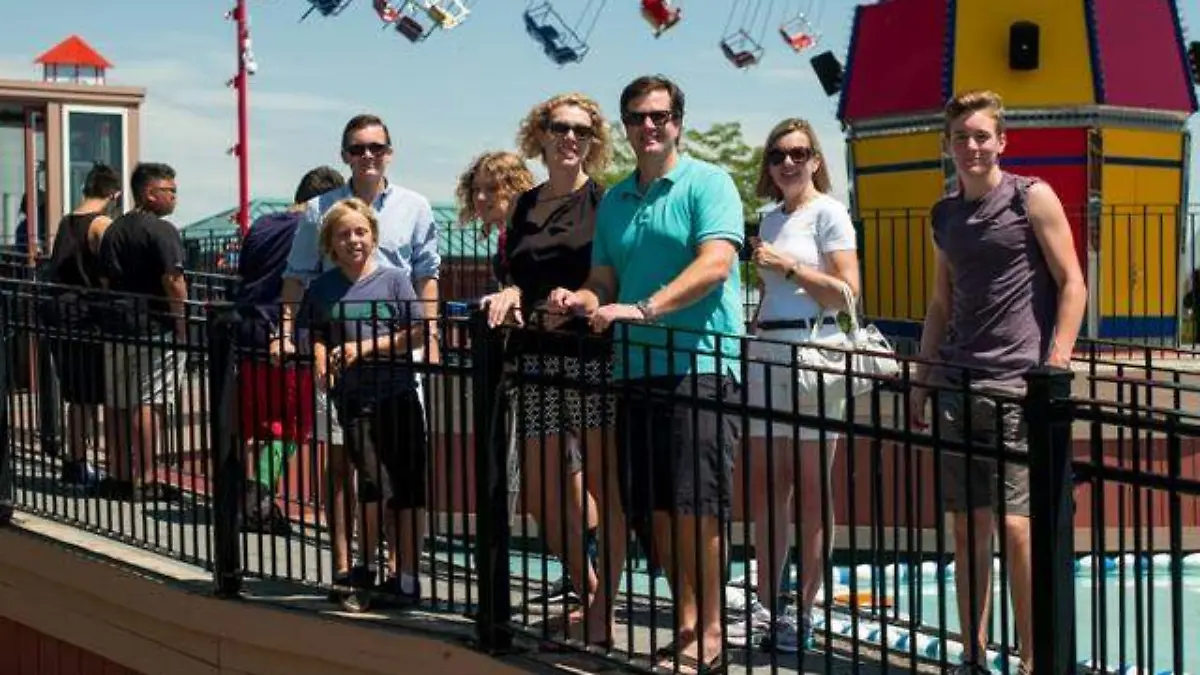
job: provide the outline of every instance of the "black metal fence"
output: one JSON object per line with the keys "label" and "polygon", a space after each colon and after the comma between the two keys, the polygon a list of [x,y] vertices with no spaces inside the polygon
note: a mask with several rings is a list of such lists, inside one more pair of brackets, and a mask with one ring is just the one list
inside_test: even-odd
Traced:
{"label": "black metal fence", "polygon": [[[1121,339],[1170,345],[1193,344],[1196,340],[1197,315],[1194,296],[1200,271],[1200,250],[1195,239],[1200,222],[1200,203],[1181,208],[1176,205],[1096,205],[1092,207],[1067,204],[1064,209],[1073,230],[1077,254],[1088,284],[1091,299],[1084,334],[1097,339]],[[933,285],[935,260],[929,209],[860,209],[856,222],[863,275],[864,311],[890,324],[922,320]]]}
{"label": "black metal fence", "polygon": [[[1073,672],[1081,662],[1101,672],[1200,672],[1195,623],[1200,613],[1200,379],[1200,353],[1111,341],[1083,341],[1073,371],[1031,372],[1024,392],[979,389],[973,372],[951,367],[929,393],[923,428],[911,414],[913,359],[901,358],[899,377],[875,380],[855,370],[823,372],[825,400],[804,408],[787,388],[804,375],[793,344],[730,337],[743,359],[715,358],[711,369],[727,378],[627,379],[604,356],[616,353],[620,364],[649,363],[676,353],[684,365],[704,362],[682,331],[657,334],[671,349],[635,338],[603,338],[512,326],[491,327],[465,304],[445,303],[417,337],[376,364],[420,384],[380,417],[341,419],[315,379],[321,368],[301,338],[299,355],[273,362],[264,347],[245,348],[246,315],[228,302],[223,278],[192,275],[207,296],[184,303],[180,322],[138,323],[168,313],[145,300],[64,289],[20,279],[2,281],[3,394],[0,428],[0,485],[20,508],[211,569],[219,592],[235,596],[247,579],[285,579],[319,587],[344,608],[419,606],[472,617],[481,648],[585,649],[637,669],[722,659],[738,667],[800,670],[817,658],[825,668],[951,666],[970,656],[970,635],[977,635],[986,668],[1011,673],[1032,644],[1037,672]],[[60,393],[53,397],[32,394],[30,382],[47,385],[47,373],[18,362],[23,343],[50,355]],[[385,473],[425,492],[419,504],[367,498]],[[999,514],[945,518],[960,507],[985,504],[991,494]],[[400,452],[406,464],[383,454],[362,453],[369,440]],[[581,611],[597,593],[611,602],[611,613]],[[61,433],[47,434],[47,405],[54,407]],[[97,468],[118,479],[98,484]],[[327,366],[343,367],[341,351]]]}

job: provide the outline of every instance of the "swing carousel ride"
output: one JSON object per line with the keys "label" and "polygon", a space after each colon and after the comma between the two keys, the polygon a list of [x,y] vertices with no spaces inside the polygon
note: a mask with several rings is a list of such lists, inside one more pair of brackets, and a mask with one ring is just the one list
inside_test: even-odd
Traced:
{"label": "swing carousel ride", "polygon": [[[787,48],[798,54],[817,46],[819,39],[821,0],[731,0],[729,14],[719,40],[719,48],[728,62],[738,69],[749,68],[762,62],[768,33],[774,25]],[[590,50],[590,39],[608,0],[587,0],[578,14],[558,9],[563,0],[530,0],[522,15],[525,31],[553,63],[560,66],[581,62]],[[373,10],[386,28],[391,28],[413,43],[424,41],[436,30],[450,30],[462,24],[470,14],[474,0],[371,0]],[[639,11],[656,39],[683,20],[680,0],[639,0]],[[315,12],[325,18],[341,14],[354,0],[306,0],[309,5],[301,20]],[[777,4],[783,8],[781,13],[776,11]]]}

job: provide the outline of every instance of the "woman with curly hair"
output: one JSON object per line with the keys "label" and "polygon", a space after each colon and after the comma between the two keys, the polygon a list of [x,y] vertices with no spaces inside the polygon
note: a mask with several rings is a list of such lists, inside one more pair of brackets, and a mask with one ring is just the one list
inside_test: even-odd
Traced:
{"label": "woman with curly hair", "polygon": [[[535,519],[551,553],[564,560],[567,579],[575,588],[595,590],[596,570],[585,554],[585,517],[592,527],[599,521],[594,494],[599,494],[602,429],[611,424],[614,412],[612,401],[592,390],[584,393],[568,384],[597,385],[610,380],[611,350],[605,341],[583,337],[589,332],[585,321],[578,316],[553,324],[550,316],[538,315],[553,332],[513,332],[508,342],[510,356],[524,378],[549,377],[566,379],[567,386],[526,383],[512,388],[508,394],[516,410],[516,433],[524,442],[521,465],[523,510]],[[596,210],[605,190],[592,178],[607,167],[612,152],[607,123],[595,101],[580,93],[559,94],[533,107],[520,126],[517,139],[522,155],[540,159],[547,168],[548,180],[519,195],[513,205],[504,250],[506,265],[500,291],[485,298],[490,326],[511,322],[519,325],[545,302],[550,291],[558,287],[576,288],[584,282],[589,274]],[[578,612],[565,615],[562,624],[572,638],[583,616]]]}
{"label": "woman with curly hair", "polygon": [[486,237],[494,230],[498,231],[497,253],[492,258],[493,274],[497,282],[503,279],[506,262],[504,252],[507,236],[507,219],[514,198],[534,187],[534,178],[524,160],[517,154],[505,151],[490,151],[476,157],[459,177],[456,189],[456,197],[459,209],[458,215],[460,224],[466,224],[476,220],[480,221],[482,234]]}

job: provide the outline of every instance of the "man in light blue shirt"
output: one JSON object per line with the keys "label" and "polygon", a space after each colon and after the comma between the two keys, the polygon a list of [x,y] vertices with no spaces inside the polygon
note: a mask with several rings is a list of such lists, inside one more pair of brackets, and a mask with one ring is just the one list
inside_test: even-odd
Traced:
{"label": "man in light blue shirt", "polygon": [[[385,177],[393,155],[390,133],[381,118],[366,114],[353,117],[342,133],[342,159],[351,167],[351,178],[345,186],[311,199],[306,206],[306,214],[296,229],[284,276],[280,339],[273,342],[272,353],[284,354],[296,351],[291,341],[295,326],[294,316],[308,283],[333,264],[318,253],[318,230],[326,211],[343,198],[356,197],[373,206],[378,220],[378,262],[408,272],[415,290],[425,306],[428,339],[425,357],[432,362],[438,360],[438,325],[436,320],[440,258],[437,248],[437,228],[429,201],[414,191],[395,185]],[[349,533],[353,531],[353,512],[346,508],[351,469],[332,415],[322,423],[318,412],[318,426],[331,426],[331,444],[327,471],[332,489],[329,502],[335,581],[340,584],[368,585],[372,581],[369,567],[350,568]],[[389,557],[399,556],[400,573],[399,584],[404,593],[419,593],[416,577],[425,520],[419,511],[413,522],[400,522],[400,546],[389,547]],[[379,541],[378,513],[368,509],[363,515],[366,522],[363,560],[375,559],[370,543]]]}
{"label": "man in light blue shirt", "polygon": [[635,79],[621,94],[621,112],[627,136],[637,157],[637,171],[607,192],[597,212],[591,273],[583,289],[555,289],[548,298],[551,312],[586,314],[597,333],[614,326],[615,350],[614,377],[620,381],[617,429],[617,456],[608,485],[619,485],[623,494],[606,494],[601,507],[602,550],[597,558],[618,563],[600,572],[600,587],[588,609],[589,642],[602,643],[612,624],[612,602],[625,553],[621,503],[632,517],[651,520],[656,553],[676,593],[678,634],[661,667],[699,673],[722,661],[722,635],[720,522],[730,516],[734,446],[738,435],[738,412],[704,409],[696,400],[739,402],[739,348],[744,327],[737,254],[745,239],[742,202],[730,175],[714,165],[679,155],[677,147],[684,113],[684,93],[667,78],[652,76]]}

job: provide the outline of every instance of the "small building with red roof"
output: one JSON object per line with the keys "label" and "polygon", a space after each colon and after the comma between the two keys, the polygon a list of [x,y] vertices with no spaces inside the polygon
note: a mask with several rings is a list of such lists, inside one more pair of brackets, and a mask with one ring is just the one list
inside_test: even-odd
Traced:
{"label": "small building with red roof", "polygon": [[[71,35],[35,58],[33,64],[41,67],[41,79],[0,79],[0,246],[19,247],[30,252],[48,251],[59,219],[80,201],[85,177],[96,163],[108,164],[127,178],[139,158],[140,110],[145,97],[145,89],[108,84],[108,71],[115,66],[80,35]],[[127,188],[124,207],[131,207]]]}

